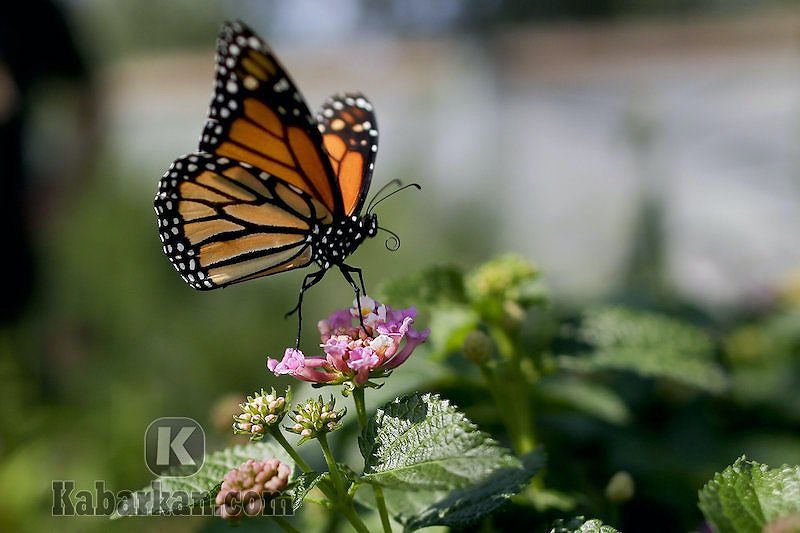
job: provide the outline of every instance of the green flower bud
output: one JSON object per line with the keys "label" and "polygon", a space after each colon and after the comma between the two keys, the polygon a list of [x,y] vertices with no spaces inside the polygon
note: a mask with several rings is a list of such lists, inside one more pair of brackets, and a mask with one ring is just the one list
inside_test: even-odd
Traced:
{"label": "green flower bud", "polygon": [[520,288],[524,283],[538,277],[538,270],[531,264],[523,258],[517,255],[505,255],[484,264],[467,277],[466,282],[467,293],[475,300],[490,299],[497,299],[501,300],[512,299],[517,296]]}
{"label": "green flower bud", "polygon": [[259,440],[267,434],[270,427],[280,422],[288,412],[288,403],[287,399],[290,395],[291,389],[287,389],[286,397],[278,396],[274,388],[268,393],[263,389],[253,396],[248,396],[246,402],[238,405],[243,412],[234,416],[233,430],[235,434],[250,434],[253,441]]}
{"label": "green flower bud", "polygon": [[464,341],[463,348],[463,352],[465,357],[477,364],[483,364],[489,360],[493,354],[494,346],[490,337],[482,331],[478,330],[472,330],[467,336]]}
{"label": "green flower bud", "polygon": [[635,484],[631,475],[625,471],[619,471],[611,477],[605,489],[606,498],[613,503],[623,503],[629,500],[634,496],[635,490]]}
{"label": "green flower bud", "polygon": [[334,397],[331,395],[330,401],[325,403],[320,395],[317,400],[309,399],[303,404],[296,405],[289,417],[295,424],[286,427],[287,431],[297,434],[302,437],[299,444],[323,434],[331,432],[341,427],[341,418],[346,414],[346,409],[336,410]]}
{"label": "green flower bud", "polygon": [[535,267],[522,257],[515,255],[505,255],[486,263],[466,277],[465,286],[468,297],[484,319],[517,325],[523,320],[525,309],[545,299],[538,282],[539,272]]}

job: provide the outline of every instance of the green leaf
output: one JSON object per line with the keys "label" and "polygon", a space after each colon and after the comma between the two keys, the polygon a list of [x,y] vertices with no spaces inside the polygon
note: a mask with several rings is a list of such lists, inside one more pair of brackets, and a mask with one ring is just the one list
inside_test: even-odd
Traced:
{"label": "green leaf", "polygon": [[604,307],[587,313],[578,334],[579,339],[591,345],[594,350],[590,355],[582,357],[559,357],[559,365],[563,368],[580,371],[591,371],[608,369],[627,370],[648,377],[669,379],[678,383],[713,392],[720,392],[728,386],[726,376],[714,360],[714,347],[708,336],[697,328],[664,316],[616,307]]}
{"label": "green leaf", "polygon": [[593,383],[572,377],[558,376],[550,376],[540,381],[535,392],[541,399],[552,405],[580,412],[612,424],[622,425],[627,423],[631,417],[628,407],[614,390],[601,384]]}
{"label": "green leaf", "polygon": [[292,507],[295,511],[301,507],[305,498],[311,490],[317,486],[319,482],[330,477],[329,472],[315,472],[314,471],[304,473],[293,480],[291,484],[287,488],[286,495],[292,498]]}
{"label": "green leaf", "polygon": [[455,306],[438,306],[432,309],[430,323],[431,334],[430,341],[437,355],[441,357],[461,349],[468,334],[478,326],[479,318],[475,312],[465,307]]}
{"label": "green leaf", "polygon": [[466,300],[462,271],[454,266],[434,266],[384,284],[383,284],[378,292],[385,301],[395,307],[402,307],[417,305],[464,304]]}
{"label": "green leaf", "polygon": [[[800,467],[786,465],[772,470],[766,465],[751,461],[742,456],[722,472],[715,475],[699,492],[699,506],[704,515],[719,533],[748,533],[754,531],[761,531],[766,525],[782,521],[800,520]],[[782,529],[788,531],[794,529]]]}
{"label": "green leaf", "polygon": [[479,483],[452,491],[446,497],[427,507],[413,517],[403,520],[406,530],[410,531],[435,525],[458,527],[471,523],[492,512],[505,503],[512,496],[524,489],[533,477],[544,465],[544,455],[540,452],[533,452],[524,457],[520,465],[497,469]]}
{"label": "green leaf", "polygon": [[482,432],[451,404],[435,395],[419,393],[390,401],[372,416],[359,438],[360,451],[365,460],[363,481],[388,487],[414,489],[451,489],[465,486],[479,481],[498,468],[519,467],[519,460]]}
{"label": "green leaf", "polygon": [[249,459],[263,460],[275,458],[289,465],[294,471],[294,462],[282,448],[274,442],[261,442],[236,446],[206,455],[201,470],[194,475],[180,476],[185,469],[171,469],[151,482],[148,486],[136,491],[128,498],[121,501],[111,518],[114,519],[126,516],[188,514],[192,508],[209,504],[218,492],[224,475],[230,470],[239,466]]}
{"label": "green leaf", "polygon": [[604,524],[598,519],[585,519],[582,515],[568,520],[560,519],[555,522],[548,533],[620,533],[614,528]]}

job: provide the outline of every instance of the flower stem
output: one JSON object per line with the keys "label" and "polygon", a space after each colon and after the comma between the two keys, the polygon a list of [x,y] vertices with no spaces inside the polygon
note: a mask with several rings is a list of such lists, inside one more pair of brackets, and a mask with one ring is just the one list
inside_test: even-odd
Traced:
{"label": "flower stem", "polygon": [[291,525],[285,518],[278,516],[270,516],[280,528],[282,530],[291,533],[300,533],[300,531]]}
{"label": "flower stem", "polygon": [[[384,533],[392,533],[391,525],[382,488],[376,485],[372,486]],[[367,418],[365,404],[365,396],[363,387],[356,387],[353,392],[353,397],[358,417],[359,427],[363,431],[367,424]]]}
{"label": "flower stem", "polygon": [[343,506],[341,510],[344,515],[355,529],[360,533],[370,533],[369,530],[355,511],[352,504],[348,503],[348,505]]}
{"label": "flower stem", "polygon": [[337,495],[342,496],[346,495],[342,478],[327,441],[327,437],[325,433],[321,433],[317,437],[324,456],[328,466],[329,470]]}
{"label": "flower stem", "polygon": [[[308,464],[291,445],[282,434],[279,427],[275,426],[270,428],[270,432],[276,440],[287,452],[292,458],[298,466],[304,473],[312,470]],[[332,495],[333,489],[326,480],[321,480],[318,487],[325,495],[329,500],[333,500]]]}
{"label": "flower stem", "polygon": [[369,531],[352,506],[352,502],[348,499],[346,490],[338,467],[328,444],[326,434],[322,432],[317,438],[328,466],[336,493],[338,502],[338,509],[348,520],[355,529],[361,533],[369,533]]}
{"label": "flower stem", "polygon": [[275,439],[286,451],[300,468],[303,472],[307,472],[311,471],[311,467],[308,464],[290,444],[283,435],[277,425],[275,425],[270,427],[270,433]]}
{"label": "flower stem", "polygon": [[385,533],[391,533],[392,531],[391,524],[389,519],[388,512],[385,501],[384,495],[381,487],[373,484],[373,489],[375,496],[376,502],[379,512],[383,529]]}
{"label": "flower stem", "polygon": [[[505,396],[505,401],[495,400],[497,407],[500,411],[508,410],[507,416],[503,417],[508,432],[515,452],[520,455],[531,451],[537,446],[532,424],[532,414],[530,410],[530,399],[528,391],[528,383],[525,379],[522,371],[520,357],[521,348],[517,338],[501,328],[496,326],[490,328],[490,334],[494,340],[503,361],[500,372],[487,369],[484,375],[492,388],[496,389],[500,395]],[[504,385],[498,388],[499,383]]]}
{"label": "flower stem", "polygon": [[353,397],[357,413],[359,425],[360,429],[363,430],[367,423],[367,418],[365,406],[365,395],[363,387],[356,387],[353,391]]}

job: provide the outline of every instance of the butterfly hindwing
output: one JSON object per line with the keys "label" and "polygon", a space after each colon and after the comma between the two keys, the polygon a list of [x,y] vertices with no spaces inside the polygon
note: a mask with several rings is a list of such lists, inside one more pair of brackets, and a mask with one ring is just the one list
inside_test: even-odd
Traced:
{"label": "butterfly hindwing", "polygon": [[311,232],[316,224],[329,224],[333,218],[327,207],[299,188],[246,163],[204,153],[197,153],[182,157],[175,161],[161,179],[159,190],[154,202],[164,251],[177,271],[189,285],[196,289],[207,290],[308,265],[312,259]]}
{"label": "butterfly hindwing", "polygon": [[339,186],[323,147],[321,135],[306,103],[294,83],[263,40],[241,22],[229,22],[222,27],[218,43],[215,89],[209,111],[209,116],[200,140],[199,151],[246,162],[297,187],[322,202],[332,214],[342,215],[344,210]]}
{"label": "butterfly hindwing", "polygon": [[372,104],[360,93],[337,94],[327,100],[320,110],[317,116],[318,127],[320,132],[341,192],[346,215],[358,214],[363,206],[370,185],[377,150],[378,136],[377,124]]}

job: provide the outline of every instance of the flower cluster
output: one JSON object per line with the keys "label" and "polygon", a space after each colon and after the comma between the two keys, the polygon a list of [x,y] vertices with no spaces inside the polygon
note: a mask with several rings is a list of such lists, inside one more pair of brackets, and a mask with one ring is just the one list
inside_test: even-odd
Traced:
{"label": "flower cluster", "polygon": [[[268,395],[262,388],[259,394],[247,397],[247,402],[238,405],[243,413],[234,416],[233,430],[235,434],[250,434],[253,441],[261,439],[267,432],[269,427],[279,423],[285,415],[288,408],[288,402],[286,397],[278,396],[273,388]],[[286,392],[288,397],[290,392]]]}
{"label": "flower cluster", "polygon": [[517,327],[525,317],[525,310],[546,301],[546,296],[540,282],[540,274],[536,267],[523,258],[512,254],[499,257],[486,263],[467,276],[464,281],[466,294],[473,307],[484,321],[499,323],[508,326]]}
{"label": "flower cluster", "polygon": [[354,302],[353,307],[335,312],[327,319],[318,324],[325,356],[307,357],[299,350],[289,348],[285,352],[282,360],[268,359],[268,369],[277,375],[287,374],[303,380],[319,384],[336,384],[350,382],[354,386],[368,386],[370,378],[384,377],[388,372],[406,361],[416,347],[427,339],[430,330],[418,331],[410,327],[416,317],[416,308],[395,310],[364,295],[361,299],[361,308]]}
{"label": "flower cluster", "polygon": [[335,408],[335,400],[331,397],[330,401],[325,403],[321,396],[316,400],[312,399],[307,400],[304,404],[298,404],[289,416],[295,423],[291,426],[286,427],[287,430],[301,436],[300,444],[321,435],[338,429],[341,425],[340,421],[346,412],[346,408],[338,411]]}
{"label": "flower cluster", "polygon": [[278,493],[286,488],[291,470],[289,466],[276,459],[271,459],[264,461],[250,459],[237,468],[231,470],[225,474],[220,490],[215,499],[219,515],[224,518],[233,519],[240,518],[243,514],[247,516],[254,516],[260,513],[264,508],[267,497]]}

